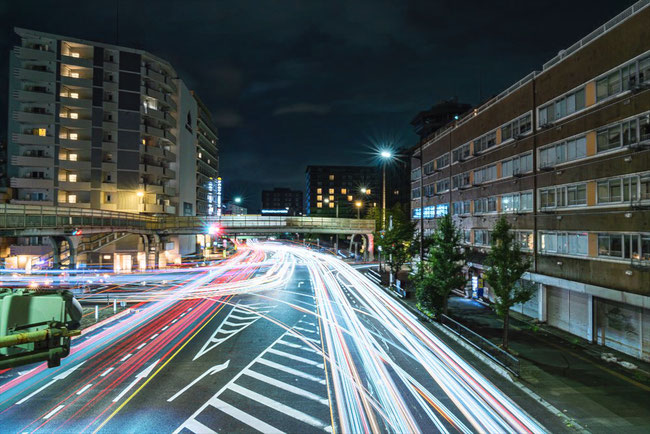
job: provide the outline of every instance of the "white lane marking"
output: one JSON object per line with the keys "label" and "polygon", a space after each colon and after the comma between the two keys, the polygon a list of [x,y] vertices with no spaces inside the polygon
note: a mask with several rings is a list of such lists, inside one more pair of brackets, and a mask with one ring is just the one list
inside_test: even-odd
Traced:
{"label": "white lane marking", "polygon": [[141,344],[135,349],[139,350],[143,348],[147,343],[145,342]]}
{"label": "white lane marking", "polygon": [[109,368],[103,372],[103,373],[99,376],[104,377],[113,370],[114,370],[114,367],[111,367]]}
{"label": "white lane marking", "polygon": [[318,332],[316,331],[304,328],[298,326],[294,326],[293,329],[305,332],[316,334]]}
{"label": "white lane marking", "polygon": [[194,380],[167,400],[169,402],[171,402],[207,375],[212,375],[222,370],[226,369],[229,365],[229,360],[222,364],[216,365],[210,368]]}
{"label": "white lane marking", "polygon": [[319,378],[315,376],[311,375],[277,363],[263,358],[259,358],[257,362],[278,370],[300,377],[306,379],[316,382],[320,384],[326,384],[326,382],[323,378]]}
{"label": "white lane marking", "polygon": [[278,350],[271,348],[267,350],[270,353],[294,360],[313,366],[320,367],[318,368],[323,368],[323,364],[298,356]]}
{"label": "white lane marking", "polygon": [[128,354],[121,359],[120,362],[124,362],[125,361],[133,355],[130,353]]}
{"label": "white lane marking", "polygon": [[287,391],[291,393],[305,397],[305,398],[313,400],[329,407],[329,401],[320,396],[310,392],[286,383],[267,376],[252,370],[248,370],[243,374],[271,385]]}
{"label": "white lane marking", "polygon": [[168,325],[164,327],[160,330],[163,331],[164,331],[170,327]]}
{"label": "white lane marking", "polygon": [[178,320],[179,319],[174,319],[171,323],[173,324],[177,322]]}
{"label": "white lane marking", "polygon": [[117,402],[132,388],[143,378],[147,377],[153,370],[156,365],[160,359],[159,359],[154,362],[147,368],[143,371],[136,375],[135,380],[128,385],[117,397],[113,399],[113,402]]}
{"label": "white lane marking", "polygon": [[233,314],[229,316],[229,318],[241,320],[251,320],[260,316],[255,313],[251,313],[250,316],[244,317],[237,315]]}
{"label": "white lane marking", "polygon": [[211,434],[217,434],[217,432],[211,429],[205,425],[194,419],[192,419],[187,421],[184,425],[184,427],[193,432],[197,434],[202,434],[206,433]]}
{"label": "white lane marking", "polygon": [[285,341],[278,342],[278,343],[289,347],[311,352],[317,354],[321,354],[320,352],[313,349],[309,347],[303,345],[290,343]]}
{"label": "white lane marking", "polygon": [[157,333],[153,335],[148,339],[152,340],[154,339],[158,336],[160,335]]}
{"label": "white lane marking", "polygon": [[321,421],[313,417],[267,397],[236,384],[232,384],[229,389],[254,401],[276,410],[283,414],[287,415],[308,424],[321,429],[324,429],[328,426]]}
{"label": "white lane marking", "polygon": [[185,313],[184,313],[180,315],[179,318],[181,318],[187,314]]}
{"label": "white lane marking", "polygon": [[235,418],[254,429],[264,433],[273,434],[281,434],[282,432],[274,427],[235,407],[221,400],[215,398],[210,400],[210,404],[229,415]]}
{"label": "white lane marking", "polygon": [[18,401],[16,404],[19,405],[28,400],[32,397],[51,385],[60,379],[64,379],[81,366],[85,363],[85,361],[80,363],[74,367],[67,370],[56,376],[49,382],[35,391]]}
{"label": "white lane marking", "polygon": [[53,416],[64,407],[66,406],[62,404],[57,407],[45,416],[44,415],[43,419],[46,420]]}
{"label": "white lane marking", "polygon": [[81,389],[76,393],[76,395],[80,395],[85,391],[92,386],[92,383],[91,383],[89,384],[88,384]]}
{"label": "white lane marking", "polygon": [[321,345],[320,341],[316,339],[310,338],[305,336],[292,334],[289,334],[286,336],[301,340],[303,340],[303,339],[314,343],[319,346]]}

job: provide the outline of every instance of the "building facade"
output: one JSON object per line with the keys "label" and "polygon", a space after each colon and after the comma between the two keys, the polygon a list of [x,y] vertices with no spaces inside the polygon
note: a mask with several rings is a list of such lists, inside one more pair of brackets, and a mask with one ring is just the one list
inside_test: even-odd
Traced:
{"label": "building facade", "polygon": [[[20,41],[10,53],[7,172],[12,193],[11,204],[48,205],[145,213],[156,215],[196,215],[200,203],[195,174],[201,166],[197,142],[205,128],[205,110],[200,111],[195,99],[169,63],[145,51],[29,30],[15,28]],[[194,251],[195,242],[186,236],[174,241],[173,251],[180,255]],[[136,237],[126,237],[110,248],[137,251],[139,243]]]}
{"label": "building facade", "polygon": [[198,112],[198,119],[196,133],[197,144],[196,153],[196,215],[216,215],[217,190],[216,181],[219,176],[219,159],[218,152],[219,148],[218,133],[217,129],[212,120],[212,116],[209,110],[196,94],[192,92],[197,104]]}
{"label": "building facade", "polygon": [[[423,159],[412,158],[412,203],[414,220],[424,219],[425,232],[432,232],[438,217],[450,212],[462,231],[464,242],[471,253],[469,273],[480,278],[493,226],[498,217],[505,215],[513,226],[522,247],[533,259],[531,270],[525,277],[538,287],[532,300],[516,310],[581,337],[646,359],[650,357],[650,133],[650,8],[645,0],[636,4],[545,64],[542,71],[532,73],[496,97],[422,140]],[[419,145],[413,155],[419,157]]]}
{"label": "building facade", "polygon": [[364,216],[372,207],[381,206],[380,200],[381,196],[381,171],[379,167],[367,166],[308,166],[306,170],[306,189],[305,204],[306,214],[310,216],[337,217],[355,218],[359,216]]}
{"label": "building facade", "polygon": [[262,214],[271,214],[273,212],[267,213],[265,211],[276,211],[287,210],[283,215],[303,215],[303,192],[298,190],[292,190],[288,188],[275,188],[272,190],[266,190],[262,191]]}

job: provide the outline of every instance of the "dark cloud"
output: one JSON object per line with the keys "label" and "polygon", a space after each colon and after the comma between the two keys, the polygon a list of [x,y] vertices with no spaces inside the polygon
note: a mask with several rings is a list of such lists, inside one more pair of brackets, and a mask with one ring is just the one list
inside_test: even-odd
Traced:
{"label": "dark cloud", "polygon": [[[373,164],[369,151],[379,142],[408,145],[416,143],[409,122],[416,113],[442,99],[454,96],[471,104],[498,93],[624,9],[633,1],[611,2],[590,0],[530,2],[507,0],[501,2],[432,0],[277,1],[253,0],[224,1],[184,0],[85,2],[67,0],[24,0],[0,2],[0,11],[5,37],[0,39],[0,52],[7,54],[14,39],[10,28],[18,26],[115,44],[119,32],[119,44],[147,50],[171,62],[191,89],[195,90],[210,109],[220,130],[221,166],[225,189],[246,196],[253,208],[258,207],[261,189],[276,186],[304,187],[304,169],[306,164]],[[8,66],[0,74],[0,94],[6,94]],[[0,131],[6,132],[6,104],[1,104]],[[116,19],[119,4],[119,27]]]}

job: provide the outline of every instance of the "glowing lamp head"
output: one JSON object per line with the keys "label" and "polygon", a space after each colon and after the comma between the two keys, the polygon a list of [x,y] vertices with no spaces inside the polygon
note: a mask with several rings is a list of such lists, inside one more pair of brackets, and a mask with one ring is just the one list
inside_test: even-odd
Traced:
{"label": "glowing lamp head", "polygon": [[355,206],[359,208],[363,205],[362,204],[360,201],[356,201],[358,202],[355,202]]}
{"label": "glowing lamp head", "polygon": [[360,191],[361,191],[361,193],[365,194],[367,192],[367,188],[363,187],[362,187]]}
{"label": "glowing lamp head", "polygon": [[142,197],[144,196],[144,192],[140,191],[137,191],[136,194],[137,197]]}
{"label": "glowing lamp head", "polygon": [[240,197],[235,197],[234,200],[234,202],[238,204],[242,202],[242,198]]}
{"label": "glowing lamp head", "polygon": [[213,224],[208,229],[208,234],[211,235],[219,235],[222,233],[222,229],[219,225]]}
{"label": "glowing lamp head", "polygon": [[389,151],[385,150],[380,153],[381,157],[385,159],[388,159],[392,157],[392,153]]}

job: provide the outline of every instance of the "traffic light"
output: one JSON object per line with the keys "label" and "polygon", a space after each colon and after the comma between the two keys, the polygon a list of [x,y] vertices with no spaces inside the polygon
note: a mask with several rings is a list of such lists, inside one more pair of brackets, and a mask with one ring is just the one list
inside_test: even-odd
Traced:
{"label": "traffic light", "polygon": [[75,229],[72,231],[72,235],[75,236],[81,236],[82,234],[82,230],[80,229]]}

